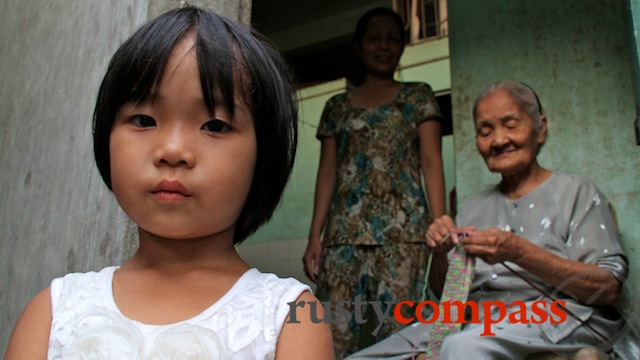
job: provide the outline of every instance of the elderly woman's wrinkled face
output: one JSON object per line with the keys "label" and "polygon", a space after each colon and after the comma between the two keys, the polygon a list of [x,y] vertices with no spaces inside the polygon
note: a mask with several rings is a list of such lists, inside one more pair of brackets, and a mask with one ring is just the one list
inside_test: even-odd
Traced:
{"label": "elderly woman's wrinkled face", "polygon": [[535,162],[538,151],[546,138],[546,121],[543,116],[541,120],[541,126],[537,128],[534,120],[520,110],[519,106],[505,90],[499,90],[486,97],[478,103],[475,116],[476,136],[476,144],[490,171],[500,173],[504,176],[515,175],[524,171]]}

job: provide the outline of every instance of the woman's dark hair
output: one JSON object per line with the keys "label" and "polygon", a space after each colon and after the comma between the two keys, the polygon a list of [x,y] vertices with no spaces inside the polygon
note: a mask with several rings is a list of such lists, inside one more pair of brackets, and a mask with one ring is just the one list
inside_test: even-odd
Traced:
{"label": "woman's dark hair", "polygon": [[399,31],[404,41],[402,42],[405,43],[406,41],[406,34],[403,20],[395,11],[389,8],[381,7],[377,7],[368,11],[360,17],[357,23],[356,28],[353,39],[353,42],[357,49],[360,49],[362,44],[367,27],[370,21],[374,18],[380,16],[387,16],[391,18],[396,22]]}
{"label": "woman's dark hair", "polygon": [[118,111],[127,102],[141,102],[153,96],[160,84],[167,63],[174,46],[188,34],[195,34],[195,48],[205,104],[212,114],[217,101],[221,101],[233,117],[234,111],[234,81],[241,83],[240,91],[252,109],[257,145],[257,160],[251,187],[246,201],[235,227],[234,244],[243,241],[263,224],[270,219],[279,202],[293,166],[297,142],[297,108],[292,75],[282,58],[260,35],[210,11],[193,7],[186,7],[169,11],[145,24],[120,46],[112,58],[100,88],[93,117],[94,152],[97,165],[104,182],[111,189],[109,138]]}

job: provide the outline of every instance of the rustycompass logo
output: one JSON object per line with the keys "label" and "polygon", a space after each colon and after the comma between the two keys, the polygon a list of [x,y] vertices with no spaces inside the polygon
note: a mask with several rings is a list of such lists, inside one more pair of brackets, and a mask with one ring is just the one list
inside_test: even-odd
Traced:
{"label": "rustycompass logo", "polygon": [[[443,323],[452,324],[484,323],[484,332],[479,336],[495,336],[491,329],[492,325],[499,323],[508,317],[509,323],[534,324],[541,324],[547,322],[554,324],[563,323],[568,318],[565,310],[565,301],[558,300],[551,302],[544,300],[534,301],[529,308],[524,301],[515,301],[509,304],[501,301],[486,301],[479,304],[474,301],[460,302],[462,301],[444,301],[439,305],[432,301],[426,301],[416,304],[412,301],[402,301],[393,309],[394,318],[400,323],[406,325],[416,321],[426,324],[431,324],[435,322],[441,317]],[[401,311],[402,306],[415,307],[415,317],[409,318],[403,317]],[[426,305],[430,307],[431,311],[426,311],[432,315],[427,318],[423,316]],[[484,316],[480,319],[481,308]]]}
{"label": "rustycompass logo", "polygon": [[[508,303],[496,300],[492,301],[476,302],[471,300],[464,302],[454,300],[438,303],[429,300],[420,302],[407,300],[396,303],[376,301],[364,301],[360,295],[353,301],[340,301],[333,305],[329,302],[315,302],[295,301],[289,302],[289,316],[288,323],[299,323],[298,309],[309,306],[311,321],[315,323],[334,323],[343,324],[353,322],[360,325],[376,320],[378,325],[372,330],[372,335],[377,335],[384,321],[390,317],[401,324],[406,325],[416,322],[431,324],[439,320],[445,323],[470,324],[483,324],[483,331],[479,336],[495,336],[492,326],[506,319],[511,323],[540,325],[545,324],[558,325],[569,321],[576,321],[601,340],[600,344],[595,347],[599,350],[606,351],[632,333],[633,321],[640,318],[640,305],[632,301],[625,291],[615,306],[626,320],[615,333],[606,335],[591,326],[588,321],[583,320],[566,307],[568,297],[564,291],[568,285],[590,275],[590,271],[567,278],[553,292],[541,294],[540,299],[533,301],[515,301]],[[606,286],[597,292],[584,305],[592,306],[600,294],[611,290]],[[372,308],[375,319],[365,318],[367,307]],[[319,315],[320,306],[323,306],[324,316]]]}
{"label": "rustycompass logo", "polygon": [[[540,300],[536,301],[529,307],[522,301],[515,301],[509,304],[499,301],[487,301],[480,303],[473,301],[448,301],[438,304],[429,300],[417,303],[407,300],[394,304],[389,302],[369,301],[363,301],[359,295],[353,302],[339,301],[333,309],[329,302],[315,302],[295,301],[287,303],[290,307],[288,323],[299,323],[297,309],[309,306],[311,321],[315,323],[348,323],[352,321],[361,325],[369,321],[363,317],[367,306],[371,306],[378,322],[378,326],[372,331],[372,335],[376,336],[385,319],[391,316],[400,324],[407,325],[416,321],[425,324],[432,324],[442,317],[442,322],[454,324],[484,323],[484,331],[480,336],[496,336],[491,330],[491,326],[507,318],[511,323],[534,324],[541,324],[547,322],[554,324],[563,323],[568,317],[564,310],[565,302],[561,300],[552,301]],[[406,317],[403,313],[406,307],[414,316]],[[318,313],[319,306],[323,306],[324,316],[320,317]],[[480,317],[481,312],[484,316]]]}

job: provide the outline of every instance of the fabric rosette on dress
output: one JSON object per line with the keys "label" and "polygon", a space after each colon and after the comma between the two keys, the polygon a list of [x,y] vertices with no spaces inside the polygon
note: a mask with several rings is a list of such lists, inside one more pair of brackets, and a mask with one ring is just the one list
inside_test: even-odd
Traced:
{"label": "fabric rosette on dress", "polygon": [[228,357],[216,333],[209,329],[195,325],[183,323],[159,328],[155,336],[146,338],[130,321],[119,314],[105,309],[96,309],[87,314],[83,314],[83,318],[72,332],[76,339],[65,349],[63,358],[73,360],[133,359],[156,360],[211,360],[224,359]]}

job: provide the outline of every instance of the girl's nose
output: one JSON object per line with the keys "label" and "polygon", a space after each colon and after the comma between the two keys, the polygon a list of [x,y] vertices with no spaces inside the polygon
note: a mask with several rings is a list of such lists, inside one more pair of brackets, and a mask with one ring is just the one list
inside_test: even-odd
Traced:
{"label": "girl's nose", "polygon": [[183,167],[189,168],[195,166],[195,154],[193,150],[193,141],[186,130],[176,126],[174,126],[159,132],[154,162],[158,166]]}

